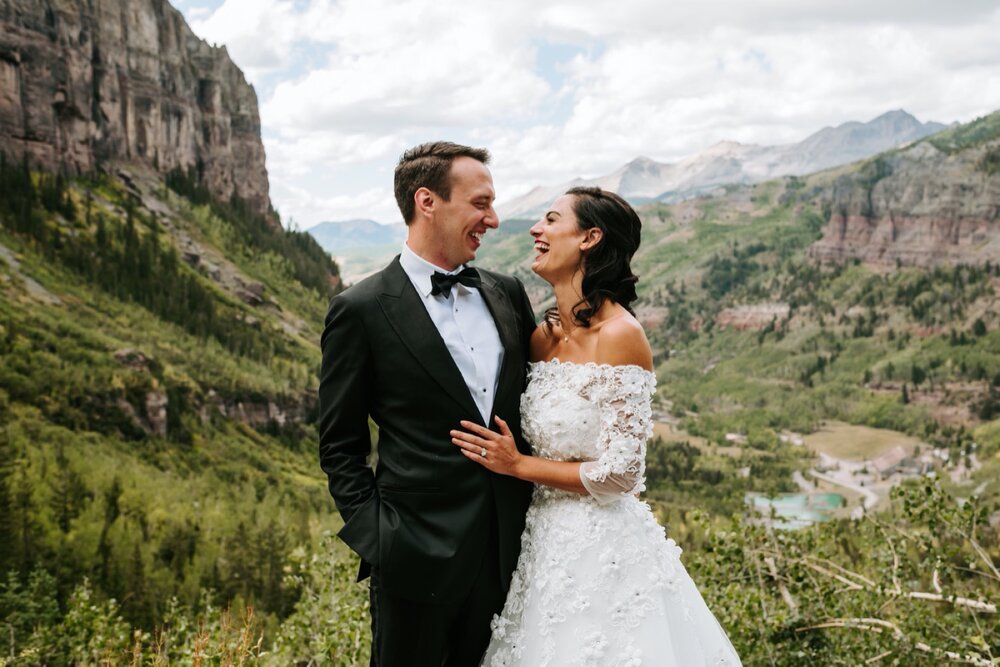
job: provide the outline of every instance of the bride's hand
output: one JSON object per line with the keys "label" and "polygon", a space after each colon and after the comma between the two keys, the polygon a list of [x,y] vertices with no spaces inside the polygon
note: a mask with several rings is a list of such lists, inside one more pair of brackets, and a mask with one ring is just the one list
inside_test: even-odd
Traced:
{"label": "bride's hand", "polygon": [[499,474],[508,475],[515,475],[514,470],[523,456],[517,449],[511,432],[506,422],[496,415],[495,421],[500,430],[499,434],[475,423],[464,420],[459,423],[465,431],[453,429],[450,433],[454,444],[461,448],[461,452],[468,458]]}

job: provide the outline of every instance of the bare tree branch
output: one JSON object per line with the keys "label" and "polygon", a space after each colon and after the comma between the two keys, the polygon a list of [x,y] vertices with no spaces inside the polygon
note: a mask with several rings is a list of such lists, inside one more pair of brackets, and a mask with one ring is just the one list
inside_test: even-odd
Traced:
{"label": "bare tree branch", "polygon": [[[804,632],[812,630],[832,628],[845,628],[862,630],[881,634],[885,630],[890,630],[894,638],[898,640],[906,640],[906,636],[895,623],[881,619],[873,618],[842,618],[833,619],[806,627],[796,628],[795,632]],[[975,654],[962,655],[956,652],[936,649],[922,642],[916,642],[912,645],[918,650],[944,658],[952,662],[975,665],[985,667],[993,667],[997,664],[994,660]]]}
{"label": "bare tree branch", "polygon": [[948,596],[940,594],[914,591],[902,594],[913,599],[920,599],[941,602],[946,602],[987,613],[996,613],[997,609],[995,604],[973,600],[972,599],[956,596]]}
{"label": "bare tree branch", "polygon": [[793,613],[797,611],[798,605],[785,584],[780,578],[776,566],[775,561],[773,557],[767,556],[764,561],[768,567],[771,576],[776,582],[782,597],[785,603]]}

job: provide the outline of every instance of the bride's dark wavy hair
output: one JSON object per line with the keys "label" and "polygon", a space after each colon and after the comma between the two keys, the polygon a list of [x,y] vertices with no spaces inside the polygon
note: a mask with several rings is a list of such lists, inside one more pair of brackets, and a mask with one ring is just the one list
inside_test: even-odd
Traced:
{"label": "bride's dark wavy hair", "polygon": [[[575,187],[565,193],[574,196],[572,207],[581,230],[596,228],[601,230],[602,238],[597,244],[584,252],[582,289],[583,297],[574,307],[574,316],[578,326],[589,327],[591,319],[608,298],[635,315],[630,305],[637,297],[635,286],[639,278],[632,273],[630,262],[640,243],[641,221],[634,209],[619,195],[596,187]],[[550,308],[545,315],[545,320],[550,326],[559,322],[557,308]]]}

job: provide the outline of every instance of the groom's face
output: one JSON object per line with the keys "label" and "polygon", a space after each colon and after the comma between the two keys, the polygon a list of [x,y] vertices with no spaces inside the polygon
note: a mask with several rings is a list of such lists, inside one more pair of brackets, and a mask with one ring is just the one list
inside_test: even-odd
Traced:
{"label": "groom's face", "polygon": [[439,249],[439,255],[449,264],[441,268],[452,270],[474,259],[486,232],[499,226],[499,221],[493,206],[495,195],[491,173],[484,164],[473,158],[462,156],[453,160],[450,171],[451,191],[448,201],[438,198],[433,222],[434,238]]}

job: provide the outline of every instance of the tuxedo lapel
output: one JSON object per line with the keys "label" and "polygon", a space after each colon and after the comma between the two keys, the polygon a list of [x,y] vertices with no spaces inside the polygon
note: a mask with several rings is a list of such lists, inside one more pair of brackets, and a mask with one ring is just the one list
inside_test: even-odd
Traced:
{"label": "tuxedo lapel", "polygon": [[377,298],[386,318],[400,340],[409,350],[416,360],[441,387],[447,393],[463,407],[470,417],[478,420],[479,410],[472,398],[462,375],[414,287],[399,262],[398,256],[383,272],[384,290]]}
{"label": "tuxedo lapel", "polygon": [[504,351],[503,360],[496,389],[493,408],[501,402],[501,397],[504,392],[511,390],[520,391],[520,387],[513,386],[513,377],[516,371],[514,359],[518,357],[518,347],[520,343],[517,335],[516,316],[508,297],[502,286],[486,273],[479,272],[482,280],[481,293],[494,320]]}

